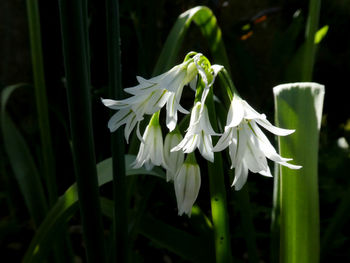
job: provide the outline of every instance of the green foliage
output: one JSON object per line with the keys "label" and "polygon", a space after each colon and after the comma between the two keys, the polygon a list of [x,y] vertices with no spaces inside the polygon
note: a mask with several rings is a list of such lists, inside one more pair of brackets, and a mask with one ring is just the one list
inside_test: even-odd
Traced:
{"label": "green foliage", "polygon": [[6,152],[9,157],[10,163],[20,189],[29,212],[34,221],[36,226],[39,226],[46,214],[47,210],[47,204],[42,183],[32,154],[29,149],[26,142],[19,131],[6,110],[6,106],[11,95],[15,90],[24,84],[17,84],[19,85],[9,86],[2,90],[1,95],[1,123],[3,140]]}
{"label": "green foliage", "polygon": [[282,156],[290,157],[293,156],[295,164],[303,166],[300,170],[293,170],[282,166],[280,167],[279,190],[280,234],[280,258],[281,262],[297,263],[302,262],[308,263],[319,262],[320,231],[319,226],[319,208],[318,185],[318,151],[319,131],[321,123],[324,93],[324,86],[314,83],[293,83],[278,86],[274,88],[276,111],[276,122],[279,127],[297,130],[294,134],[286,137],[279,137],[279,148]]}

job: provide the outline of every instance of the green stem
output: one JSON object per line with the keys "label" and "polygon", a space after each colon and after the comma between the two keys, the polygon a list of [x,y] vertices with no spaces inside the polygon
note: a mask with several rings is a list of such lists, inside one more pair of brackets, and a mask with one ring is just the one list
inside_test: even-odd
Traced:
{"label": "green stem", "polygon": [[273,196],[273,206],[271,216],[271,231],[270,252],[270,262],[273,263],[278,263],[279,261],[280,233],[280,186],[279,188],[280,180],[279,165],[275,163],[274,170],[274,175]]}
{"label": "green stem", "polygon": [[[41,40],[40,15],[38,1],[36,0],[27,0],[27,10],[29,30],[31,46],[32,63],[34,79],[34,84],[37,110],[39,129],[41,142],[43,165],[43,173],[48,191],[48,200],[49,206],[53,205],[58,199],[58,195],[56,179],[54,155],[53,151],[49,118],[49,114],[45,82],[43,59]],[[56,262],[71,260],[73,258],[70,247],[70,241],[67,232],[66,232],[57,239],[57,244],[54,249],[54,254]]]}
{"label": "green stem", "polygon": [[83,0],[77,0],[73,1],[65,0],[59,0],[60,14],[65,69],[67,84],[69,112],[72,140],[74,163],[77,182],[80,208],[87,259],[88,262],[105,262],[105,255],[102,220],[99,198],[95,155],[94,150],[91,109],[89,89],[90,85],[89,80],[89,67],[87,55],[87,39],[83,12],[86,11],[83,7]]}
{"label": "green stem", "polygon": [[44,170],[43,172],[48,191],[49,199],[49,204],[52,205],[58,198],[55,170],[54,157],[52,145],[48,112],[48,107],[45,83],[44,72],[43,59],[41,41],[40,22],[38,2],[37,0],[27,0],[27,9],[29,29],[31,46],[32,62],[34,78],[34,83],[36,100],[38,119],[42,148],[42,153]]}
{"label": "green stem", "polygon": [[246,184],[241,190],[236,192],[235,195],[237,199],[238,205],[240,212],[241,221],[244,235],[244,240],[245,238],[247,248],[248,256],[248,262],[252,263],[256,263],[259,262],[258,252],[257,250],[256,243],[256,239],[253,222],[252,215],[250,207],[250,200],[249,196],[248,185]]}
{"label": "green stem", "polygon": [[313,70],[315,58],[315,47],[316,49],[315,40],[315,35],[318,29],[319,17],[320,12],[321,0],[309,0],[309,12],[307,22],[305,35],[306,39],[304,53],[303,69],[301,79],[303,81],[311,81],[312,79]]}
{"label": "green stem", "polygon": [[[126,188],[125,164],[124,159],[125,151],[124,138],[122,129],[118,129],[115,133],[112,134],[112,149],[113,171],[113,185],[114,201],[113,228],[114,247],[113,248],[114,253],[113,257],[113,261],[120,262],[128,262],[129,246],[127,231],[127,211]],[[111,98],[120,99],[123,97],[122,91],[121,74],[120,36],[119,19],[119,0],[106,0],[107,32],[108,55],[109,75],[109,94]]]}
{"label": "green stem", "polygon": [[[246,186],[238,192],[235,195],[238,200],[239,204],[240,215],[242,223],[244,235],[247,247],[249,259],[249,262],[258,262],[259,258],[258,257],[258,253],[256,243],[254,227],[251,213],[249,195],[248,190]],[[219,73],[219,78],[221,82],[221,86],[222,90],[220,91],[222,95],[227,98],[229,99],[225,101],[228,106],[234,96],[239,96],[234,84],[227,70],[224,67]],[[229,172],[231,181],[233,178],[233,174],[231,169]],[[224,120],[223,116],[218,116],[223,122]],[[231,159],[228,156],[227,160]],[[223,95],[226,94],[227,96]]]}
{"label": "green stem", "polygon": [[[208,162],[208,170],[210,191],[211,201],[211,207],[213,226],[216,257],[216,263],[228,263],[232,262],[229,225],[229,219],[227,211],[227,206],[226,193],[224,181],[224,174],[223,167],[222,158],[220,153],[214,153],[214,163]],[[216,120],[215,108],[213,98],[213,94],[211,90],[208,96],[207,101],[209,116],[211,120]],[[216,122],[211,122],[214,130],[218,129]]]}

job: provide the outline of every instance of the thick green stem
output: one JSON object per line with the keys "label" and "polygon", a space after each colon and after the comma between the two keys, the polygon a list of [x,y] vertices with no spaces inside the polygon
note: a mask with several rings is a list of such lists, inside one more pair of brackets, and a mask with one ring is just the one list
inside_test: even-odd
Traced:
{"label": "thick green stem", "polygon": [[52,149],[52,141],[51,141],[47,98],[45,84],[43,60],[42,52],[41,39],[39,9],[37,0],[27,0],[27,9],[29,30],[30,36],[31,48],[32,62],[34,78],[34,83],[36,100],[38,119],[42,147],[43,169],[44,178],[45,178],[49,196],[49,204],[52,205],[58,198],[55,172],[54,155]]}
{"label": "thick green stem", "polygon": [[318,29],[320,9],[321,4],[321,0],[309,0],[309,12],[307,20],[305,35],[306,39],[304,53],[303,69],[301,79],[301,81],[311,81],[312,79],[313,70],[315,59],[315,50],[316,46],[315,41],[315,35]]}
{"label": "thick green stem", "polygon": [[[113,177],[114,207],[113,227],[114,245],[113,249],[114,253],[114,261],[119,262],[128,262],[128,257],[129,245],[127,233],[127,216],[126,193],[126,187],[125,164],[124,159],[125,149],[123,133],[122,129],[118,129],[115,133],[112,134],[112,148],[113,170]],[[109,94],[112,99],[122,99],[121,69],[120,40],[119,15],[119,0],[106,0],[107,33],[108,54],[109,76]]]}
{"label": "thick green stem", "polygon": [[102,219],[99,198],[96,165],[93,140],[92,120],[89,89],[90,85],[89,80],[89,67],[87,55],[87,39],[83,12],[86,11],[83,7],[83,0],[77,0],[73,1],[65,0],[60,0],[60,15],[63,46],[63,51],[67,84],[69,112],[72,140],[74,163],[78,189],[79,201],[87,259],[88,262],[105,262],[105,254],[103,232]]}
{"label": "thick green stem", "polygon": [[[216,263],[228,263],[232,262],[229,225],[229,219],[227,211],[227,206],[226,191],[224,181],[224,174],[223,167],[222,158],[220,153],[214,153],[214,163],[208,162],[208,170],[211,202],[212,222],[213,220],[214,237],[216,256]],[[211,90],[208,96],[207,101],[209,116],[211,120],[216,120],[215,108],[214,106],[212,90]],[[212,121],[212,126],[216,131],[218,127],[216,122]]]}

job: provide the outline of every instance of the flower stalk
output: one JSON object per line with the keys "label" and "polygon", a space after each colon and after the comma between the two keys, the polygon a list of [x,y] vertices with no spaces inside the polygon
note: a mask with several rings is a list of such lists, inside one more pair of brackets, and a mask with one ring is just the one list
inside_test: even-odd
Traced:
{"label": "flower stalk", "polygon": [[[232,262],[231,246],[229,224],[229,217],[227,211],[227,201],[225,185],[224,181],[224,177],[223,164],[221,154],[216,152],[214,155],[214,163],[208,162],[208,170],[211,204],[212,220],[213,222],[214,238],[216,257],[216,263],[228,263]],[[216,116],[212,90],[208,93],[208,103],[207,103],[211,120],[216,120]],[[213,122],[213,128],[217,130],[217,122]]]}

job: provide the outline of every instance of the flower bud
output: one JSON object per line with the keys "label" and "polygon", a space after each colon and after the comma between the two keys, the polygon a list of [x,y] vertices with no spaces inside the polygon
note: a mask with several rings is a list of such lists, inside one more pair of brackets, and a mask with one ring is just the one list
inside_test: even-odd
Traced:
{"label": "flower bud", "polygon": [[193,153],[191,153],[183,164],[178,172],[175,177],[174,182],[175,192],[177,201],[178,209],[178,214],[181,215],[184,213],[190,217],[193,204],[195,202],[199,192],[201,182],[200,171],[199,165],[197,164]]}

